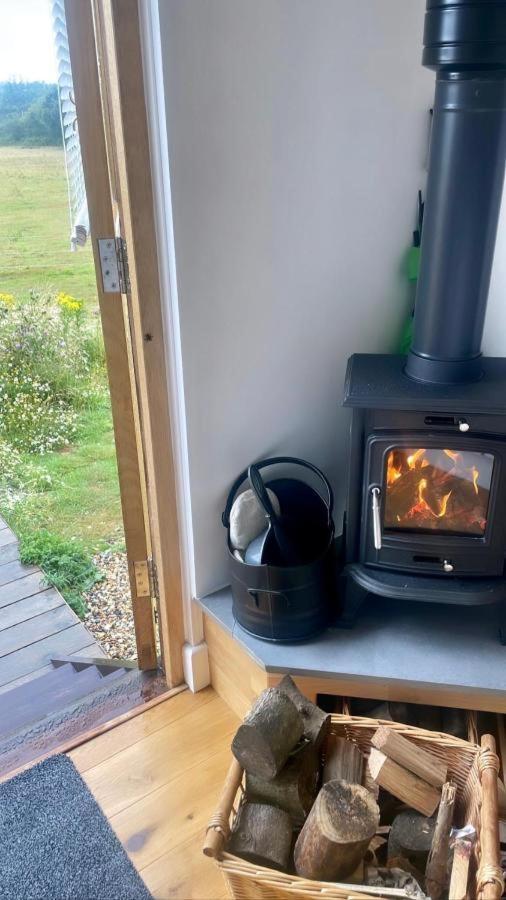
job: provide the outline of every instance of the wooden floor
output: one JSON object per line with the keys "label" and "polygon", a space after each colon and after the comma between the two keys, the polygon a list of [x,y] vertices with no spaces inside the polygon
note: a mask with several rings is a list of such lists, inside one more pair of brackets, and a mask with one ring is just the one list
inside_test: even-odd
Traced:
{"label": "wooden floor", "polygon": [[237,716],[209,687],[196,695],[186,690],[69,753],[152,894],[161,900],[217,900],[228,896],[224,882],[213,861],[203,856],[201,848],[206,824],[215,807],[230,761],[230,743],[238,722]]}
{"label": "wooden floor", "polygon": [[41,570],[35,566],[21,565],[16,537],[0,517],[0,694],[51,669],[50,656],[83,655],[94,657],[102,657],[106,655],[100,646],[66,603],[58,591],[46,586]]}

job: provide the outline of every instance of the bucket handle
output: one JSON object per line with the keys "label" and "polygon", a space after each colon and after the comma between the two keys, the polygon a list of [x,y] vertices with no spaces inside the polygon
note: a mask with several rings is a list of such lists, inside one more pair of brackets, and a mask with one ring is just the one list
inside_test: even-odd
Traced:
{"label": "bucket handle", "polygon": [[[331,525],[334,501],[333,492],[330,484],[328,480],[321,470],[311,463],[294,457],[274,457],[255,463],[256,469],[262,469],[272,465],[283,464],[293,464],[306,468],[316,474],[325,487],[327,498],[326,502],[328,510],[328,524]],[[230,523],[230,513],[237,492],[241,485],[248,477],[248,469],[245,469],[234,482],[229,493],[226,504],[225,509],[222,514],[222,522],[225,528],[228,528]]]}

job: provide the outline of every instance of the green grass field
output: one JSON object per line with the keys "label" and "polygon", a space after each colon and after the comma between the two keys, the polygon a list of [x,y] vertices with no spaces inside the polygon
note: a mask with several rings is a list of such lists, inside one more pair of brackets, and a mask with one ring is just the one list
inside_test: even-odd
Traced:
{"label": "green grass field", "polygon": [[[85,301],[91,313],[96,312],[95,276],[90,246],[75,253],[69,251],[69,221],[66,180],[62,150],[55,148],[28,149],[0,147],[0,291],[20,296],[32,288],[63,291]],[[11,511],[1,511],[20,537],[42,527],[62,537],[81,540],[89,552],[94,552],[108,544],[121,544],[123,537],[117,474],[110,408],[105,400],[100,406],[82,414],[78,441],[64,452],[50,453],[36,459],[37,465],[43,467],[52,477],[52,487],[45,492],[30,494]]]}
{"label": "green grass field", "polygon": [[56,148],[31,149],[0,147],[0,290],[15,294],[28,291],[32,287],[65,291],[96,306],[95,278],[90,245],[75,253],[70,253],[70,230],[66,178],[64,166],[63,150]]}

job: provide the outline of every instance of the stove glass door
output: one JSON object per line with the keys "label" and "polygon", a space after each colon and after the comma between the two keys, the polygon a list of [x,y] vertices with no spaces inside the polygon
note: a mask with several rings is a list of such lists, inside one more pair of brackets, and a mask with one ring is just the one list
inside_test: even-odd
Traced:
{"label": "stove glass door", "polygon": [[485,536],[494,461],[494,456],[490,453],[458,449],[407,447],[391,447],[386,457],[385,486],[384,527],[387,531],[442,532],[459,536],[464,535]]}

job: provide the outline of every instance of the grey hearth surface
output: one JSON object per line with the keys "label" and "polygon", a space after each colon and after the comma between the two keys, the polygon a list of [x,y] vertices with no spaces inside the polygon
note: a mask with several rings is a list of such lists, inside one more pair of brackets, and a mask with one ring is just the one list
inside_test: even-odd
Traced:
{"label": "grey hearth surface", "polygon": [[431,684],[486,695],[503,696],[506,710],[506,649],[498,640],[497,615],[494,607],[460,607],[411,602],[397,602],[369,597],[352,629],[329,628],[321,635],[310,640],[294,643],[274,643],[263,641],[248,634],[233,620],[231,588],[225,588],[199,600],[202,609],[231,634],[265,671],[326,678],[362,678],[366,681],[388,683]]}

